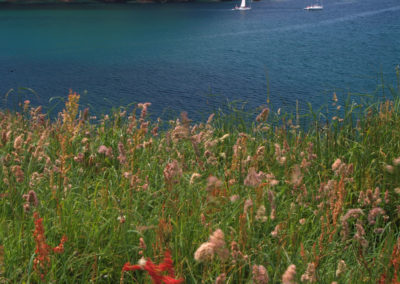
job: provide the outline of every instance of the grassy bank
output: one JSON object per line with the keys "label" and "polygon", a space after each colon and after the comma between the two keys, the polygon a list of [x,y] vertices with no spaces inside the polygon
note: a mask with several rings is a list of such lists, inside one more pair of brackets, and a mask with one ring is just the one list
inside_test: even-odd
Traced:
{"label": "grassy bank", "polygon": [[50,121],[35,107],[26,102],[21,113],[0,112],[0,225],[0,282],[103,283],[151,283],[151,278],[170,283],[252,283],[292,283],[296,282],[339,283],[398,283],[400,256],[400,102],[398,98],[364,108],[359,117],[354,117],[354,107],[345,107],[334,97],[332,101],[338,115],[327,123],[315,118],[306,128],[297,126],[297,119],[264,109],[251,125],[232,123],[228,116],[211,116],[207,122],[195,124],[184,114],[165,129],[158,121],[147,121],[148,104],[140,104],[133,113],[117,112],[104,117],[97,123],[92,123],[87,111],[78,111],[79,95],[71,93],[63,111],[56,121]]}

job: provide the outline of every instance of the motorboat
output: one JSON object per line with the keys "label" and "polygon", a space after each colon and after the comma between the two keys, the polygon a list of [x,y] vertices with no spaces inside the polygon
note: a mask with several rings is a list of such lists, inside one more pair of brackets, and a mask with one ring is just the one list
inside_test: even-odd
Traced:
{"label": "motorboat", "polygon": [[323,10],[323,6],[321,5],[315,4],[317,5],[311,5],[304,8],[304,10],[311,11]]}

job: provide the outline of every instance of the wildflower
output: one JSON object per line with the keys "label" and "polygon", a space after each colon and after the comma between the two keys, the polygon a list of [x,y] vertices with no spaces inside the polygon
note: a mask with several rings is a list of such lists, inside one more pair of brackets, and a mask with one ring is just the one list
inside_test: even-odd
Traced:
{"label": "wildflower", "polygon": [[106,157],[110,157],[110,159],[113,155],[112,154],[112,148],[110,147],[106,147],[105,145],[101,145],[101,147],[100,145],[97,152],[100,154],[104,154]]}
{"label": "wildflower", "polygon": [[225,247],[224,233],[219,229],[217,229],[210,237],[209,242],[213,244],[214,245],[214,249],[220,257],[221,259],[225,259],[226,258],[228,254],[228,250]]}
{"label": "wildflower", "polygon": [[16,178],[16,181],[20,183],[24,181],[24,173],[19,165],[16,165],[12,167],[12,170]]}
{"label": "wildflower", "polygon": [[149,141],[144,141],[142,145],[144,149],[151,147],[152,143],[153,145],[153,140],[154,139],[150,138]]}
{"label": "wildflower", "polygon": [[302,226],[303,225],[306,223],[306,219],[304,218],[303,218],[299,220],[299,222]]}
{"label": "wildflower", "polygon": [[172,141],[174,141],[176,144],[179,140],[186,139],[189,137],[189,128],[186,126],[178,124],[172,131],[171,135]]}
{"label": "wildflower", "polygon": [[301,170],[299,165],[295,165],[293,170],[291,174],[291,182],[295,187],[299,187],[301,185],[303,178],[303,174],[302,176]]}
{"label": "wildflower", "polygon": [[140,255],[142,255],[144,250],[146,250],[147,247],[145,242],[143,238],[140,238],[139,241],[139,246],[141,250],[139,252]]}
{"label": "wildflower", "polygon": [[278,161],[280,165],[284,165],[286,163],[287,159],[285,156],[281,156],[283,157],[280,157]]}
{"label": "wildflower", "polygon": [[217,278],[215,282],[215,284],[224,284],[226,280],[226,275],[227,274],[223,273],[221,274],[217,277]]}
{"label": "wildflower", "polygon": [[64,252],[64,243],[68,240],[67,236],[64,235],[61,239],[60,244],[57,246],[53,248],[53,252],[59,254]]}
{"label": "wildflower", "polygon": [[202,244],[201,245],[196,251],[194,255],[194,259],[199,262],[213,258],[214,254],[214,248],[213,244],[209,243],[210,242],[206,242]]}
{"label": "wildflower", "polygon": [[22,134],[20,135],[19,136],[15,138],[14,142],[14,146],[13,144],[15,150],[18,151],[22,148],[22,145],[24,141],[23,138],[24,135]]}
{"label": "wildflower", "polygon": [[143,269],[146,264],[146,259],[143,257],[141,257],[138,262],[138,265]]}
{"label": "wildflower", "polygon": [[282,227],[282,226],[283,225],[279,224],[275,226],[274,231],[271,232],[272,237],[276,238],[278,235]]}
{"label": "wildflower", "polygon": [[315,265],[312,261],[311,263],[308,263],[307,269],[305,273],[301,276],[301,280],[302,282],[307,281],[311,283],[312,283],[316,282]]}
{"label": "wildflower", "polygon": [[76,156],[73,158],[75,162],[80,163],[82,163],[84,160],[84,154],[82,153],[78,153],[77,156]]}
{"label": "wildflower", "polygon": [[269,182],[270,186],[272,186],[273,187],[279,184],[279,181],[275,179],[270,180],[270,184]]}
{"label": "wildflower", "polygon": [[244,181],[244,184],[247,186],[255,187],[259,185],[261,183],[264,176],[264,173],[260,171],[259,173],[256,173],[256,171],[254,167],[251,167],[248,172],[248,174]]}
{"label": "wildflower", "polygon": [[149,185],[150,184],[146,183],[141,186],[141,187],[143,191],[146,191],[148,189]]}
{"label": "wildflower", "polygon": [[395,193],[400,195],[400,187],[398,187],[394,189]]}
{"label": "wildflower", "polygon": [[266,284],[269,282],[269,278],[268,273],[266,269],[263,265],[253,265],[252,272],[253,283],[258,284]]}
{"label": "wildflower", "polygon": [[373,207],[377,207],[382,201],[382,199],[380,197],[380,191],[379,187],[376,187],[374,192],[373,193],[371,189],[369,189],[365,192],[361,191],[358,200],[358,202],[363,205],[372,205]]}
{"label": "wildflower", "polygon": [[200,177],[202,176],[198,173],[193,173],[190,179],[190,184],[193,184],[195,179],[199,178]]}
{"label": "wildflower", "polygon": [[44,234],[43,219],[39,218],[39,214],[35,211],[33,215],[34,219],[35,229],[33,233],[34,238],[36,243],[35,258],[33,262],[33,267],[35,271],[39,274],[41,279],[43,280],[51,264],[50,255],[51,249],[46,242],[46,238]]}
{"label": "wildflower", "polygon": [[356,231],[358,232],[354,235],[354,239],[358,240],[362,247],[366,248],[368,245],[368,241],[364,238],[365,234],[365,231],[363,227],[361,222],[357,222],[355,226],[356,226]]}
{"label": "wildflower", "polygon": [[332,165],[332,171],[336,172],[339,168],[342,163],[343,162],[339,159],[337,159]]}
{"label": "wildflower", "polygon": [[121,224],[125,223],[126,219],[126,216],[125,215],[121,215],[117,217],[117,219]]}
{"label": "wildflower", "polygon": [[119,154],[118,159],[120,163],[121,165],[122,163],[122,165],[126,163],[126,155],[124,145],[122,142],[119,142],[118,145]]}
{"label": "wildflower", "polygon": [[333,99],[331,99],[335,102],[339,101],[338,100],[336,93],[334,91],[333,95]]}
{"label": "wildflower", "polygon": [[336,277],[338,277],[343,273],[345,272],[346,268],[347,267],[345,262],[344,260],[340,260],[337,267],[336,273]]}
{"label": "wildflower", "polygon": [[240,197],[239,195],[235,194],[236,195],[232,195],[230,198],[230,201],[233,203],[237,201]]}
{"label": "wildflower", "polygon": [[222,142],[231,135],[229,134],[225,134],[217,140],[221,141],[219,142]]}
{"label": "wildflower", "polygon": [[262,122],[267,120],[269,113],[269,108],[264,108],[261,112],[256,118],[257,123],[258,122]]}
{"label": "wildflower", "polygon": [[230,245],[231,251],[231,255],[234,260],[233,259],[234,263],[239,256],[240,255],[242,255],[241,250],[240,252],[239,247],[236,241],[232,241]]}
{"label": "wildflower", "polygon": [[386,211],[381,208],[377,207],[370,210],[368,216],[368,221],[370,225],[374,225],[376,222],[375,220],[378,215],[384,215]]}
{"label": "wildflower", "polygon": [[393,164],[396,166],[400,165],[400,157],[397,157],[399,158],[395,158],[393,161]]}
{"label": "wildflower", "polygon": [[209,164],[213,166],[216,166],[218,163],[218,161],[216,157],[212,154],[212,155],[207,158],[207,164]]}
{"label": "wildflower", "polygon": [[163,172],[164,173],[164,177],[167,184],[178,183],[179,179],[182,175],[182,170],[179,165],[177,160],[173,160],[172,162],[167,164]]}
{"label": "wildflower", "polygon": [[343,216],[341,217],[342,229],[343,229],[342,232],[343,238],[346,239],[348,237],[349,233],[349,228],[348,219],[353,218],[358,218],[362,215],[364,215],[362,209],[358,208],[356,209],[349,209],[347,213]]}
{"label": "wildflower", "polygon": [[31,203],[36,207],[37,207],[39,203],[36,192],[32,190],[31,190],[27,193],[29,194],[24,194],[23,197],[27,202]]}
{"label": "wildflower", "polygon": [[260,160],[261,161],[265,154],[265,146],[259,146],[256,151],[256,156],[257,160]]}
{"label": "wildflower", "polygon": [[209,176],[207,180],[207,186],[206,190],[209,191],[214,190],[212,189],[217,189],[221,188],[223,184],[222,183],[217,177],[213,176]]}
{"label": "wildflower", "polygon": [[208,124],[210,124],[213,119],[215,115],[213,112],[208,118],[207,123]]}
{"label": "wildflower", "polygon": [[304,157],[301,163],[301,166],[300,167],[304,169],[308,168],[311,164],[311,162],[307,161]]}
{"label": "wildflower", "polygon": [[26,212],[29,211],[30,207],[30,204],[33,204],[33,206],[37,207],[39,203],[36,192],[32,190],[31,189],[28,193],[23,195],[22,198],[26,200],[26,203],[23,205],[24,209]]}
{"label": "wildflower", "polygon": [[261,205],[258,209],[256,215],[256,220],[258,220],[262,222],[266,222],[268,219],[269,218],[265,216],[266,210],[264,205]]}
{"label": "wildflower", "polygon": [[69,132],[73,131],[75,127],[75,123],[74,122],[78,112],[80,95],[75,92],[72,92],[72,90],[69,90],[68,100],[65,104],[65,109],[64,109],[62,114],[64,126],[66,127]]}
{"label": "wildflower", "polygon": [[139,241],[140,244],[139,245],[140,248],[144,250],[147,248],[147,247],[143,238],[140,238]]}
{"label": "wildflower", "polygon": [[25,212],[29,212],[30,208],[30,204],[29,203],[25,203],[24,205],[23,203],[23,208]]}
{"label": "wildflower", "polygon": [[386,171],[392,174],[393,174],[394,171],[394,167],[391,165],[385,165],[385,167]]}
{"label": "wildflower", "polygon": [[363,211],[361,210],[363,209],[357,208],[355,209],[349,209],[346,214],[342,217],[342,222],[346,221],[350,218],[352,217],[354,218],[358,218],[360,215],[364,215]]}
{"label": "wildflower", "polygon": [[291,264],[287,269],[283,275],[282,276],[282,284],[293,284],[295,283],[294,279],[296,275],[296,266],[293,264]]}
{"label": "wildflower", "polygon": [[253,201],[251,199],[247,199],[244,204],[244,213],[247,213],[248,208],[252,207],[253,205]]}
{"label": "wildflower", "polygon": [[210,259],[212,259],[215,253],[223,260],[227,258],[229,253],[229,252],[225,246],[224,234],[221,229],[217,229],[210,237],[208,242],[203,243],[196,251],[194,257],[196,261],[202,261]]}
{"label": "wildflower", "polygon": [[[144,270],[148,272],[148,273],[152,279],[153,283],[158,284],[164,283],[167,284],[176,284],[183,283],[184,279],[175,279],[175,275],[173,267],[173,262],[171,258],[170,252],[167,250],[164,257],[164,261],[158,265],[153,263],[150,259],[144,260],[140,260],[140,263],[137,265],[131,265],[129,262],[125,263],[122,269],[122,274],[126,271]],[[163,275],[163,272],[167,272],[169,275]],[[121,282],[123,282],[123,278],[121,276]]]}
{"label": "wildflower", "polygon": [[154,136],[158,136],[158,132],[159,128],[160,127],[156,126],[151,130],[152,135]]}
{"label": "wildflower", "polygon": [[142,122],[147,115],[148,107],[151,106],[151,103],[148,102],[144,103],[139,103],[137,107],[142,109],[140,119]]}
{"label": "wildflower", "polygon": [[230,179],[228,182],[229,185],[231,186],[235,184],[236,183],[236,179],[232,178],[234,179]]}

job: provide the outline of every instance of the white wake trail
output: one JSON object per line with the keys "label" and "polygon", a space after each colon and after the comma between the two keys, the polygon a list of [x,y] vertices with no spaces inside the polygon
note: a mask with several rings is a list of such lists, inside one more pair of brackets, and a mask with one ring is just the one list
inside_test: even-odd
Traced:
{"label": "white wake trail", "polygon": [[388,8],[371,11],[368,11],[350,15],[345,16],[337,18],[325,20],[319,22],[303,24],[287,26],[285,27],[280,27],[269,29],[262,29],[241,31],[235,32],[227,33],[205,36],[205,38],[216,38],[221,37],[242,35],[263,33],[272,32],[283,32],[300,30],[309,29],[316,26],[325,26],[354,20],[360,18],[375,16],[383,13],[400,11],[400,6],[396,6]]}

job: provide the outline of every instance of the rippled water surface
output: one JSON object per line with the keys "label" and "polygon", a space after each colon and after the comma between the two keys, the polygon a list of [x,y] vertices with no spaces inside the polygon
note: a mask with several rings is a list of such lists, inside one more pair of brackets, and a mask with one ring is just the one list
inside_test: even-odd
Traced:
{"label": "rippled water surface", "polygon": [[[373,92],[382,76],[387,83],[395,83],[395,68],[400,62],[400,1],[393,0],[325,0],[323,12],[306,12],[302,8],[310,4],[309,0],[264,0],[253,3],[250,11],[231,11],[236,2],[134,5],[36,6],[19,7],[0,6],[0,94],[3,98],[10,88],[28,87],[34,89],[38,95],[29,97],[36,104],[49,105],[50,97],[65,96],[70,88],[83,94],[82,103],[97,111],[107,111],[112,106],[126,105],[133,102],[153,102],[152,111],[158,113],[167,108],[178,111],[186,110],[195,117],[207,112],[225,100],[247,100],[250,106],[265,104],[269,88],[272,104],[287,109],[293,108],[297,99],[302,107],[309,101],[315,106],[328,103],[334,90],[342,97],[348,92]],[[27,91],[14,91],[13,98],[30,96]],[[6,102],[1,98],[0,107],[12,107],[11,99]]]}

